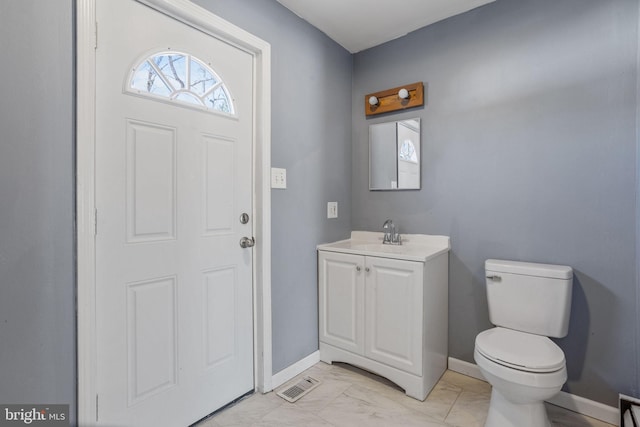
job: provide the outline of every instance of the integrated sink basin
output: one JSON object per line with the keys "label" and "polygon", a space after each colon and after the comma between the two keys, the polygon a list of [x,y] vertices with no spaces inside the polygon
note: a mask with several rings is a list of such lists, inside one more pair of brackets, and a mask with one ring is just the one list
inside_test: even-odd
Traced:
{"label": "integrated sink basin", "polygon": [[380,257],[424,262],[450,250],[450,238],[446,236],[402,234],[402,245],[387,244],[383,244],[383,233],[359,231],[352,231],[350,239],[343,240],[331,243],[318,245],[317,249],[327,251]]}

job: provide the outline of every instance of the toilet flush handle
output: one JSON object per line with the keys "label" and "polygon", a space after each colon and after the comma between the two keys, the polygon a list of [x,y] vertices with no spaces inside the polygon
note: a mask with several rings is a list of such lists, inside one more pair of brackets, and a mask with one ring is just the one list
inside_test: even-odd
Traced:
{"label": "toilet flush handle", "polygon": [[486,278],[494,281],[501,281],[501,276],[497,275],[489,275],[491,276],[486,276]]}

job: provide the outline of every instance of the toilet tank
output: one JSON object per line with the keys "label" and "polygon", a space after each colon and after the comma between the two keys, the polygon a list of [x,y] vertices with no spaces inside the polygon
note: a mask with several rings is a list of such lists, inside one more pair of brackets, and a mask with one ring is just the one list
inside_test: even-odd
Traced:
{"label": "toilet tank", "polygon": [[494,325],[544,336],[560,338],[566,336],[568,331],[572,292],[573,272],[572,268],[567,266],[489,259],[485,263],[487,294],[490,321]]}

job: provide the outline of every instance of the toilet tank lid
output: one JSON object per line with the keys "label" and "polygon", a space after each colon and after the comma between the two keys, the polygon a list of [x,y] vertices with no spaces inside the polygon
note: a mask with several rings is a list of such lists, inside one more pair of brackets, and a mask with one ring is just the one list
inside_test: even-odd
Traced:
{"label": "toilet tank lid", "polygon": [[488,271],[518,274],[532,276],[561,279],[571,279],[573,276],[573,270],[571,267],[567,266],[551,264],[545,264],[525,262],[493,259],[489,259],[485,261],[485,270]]}

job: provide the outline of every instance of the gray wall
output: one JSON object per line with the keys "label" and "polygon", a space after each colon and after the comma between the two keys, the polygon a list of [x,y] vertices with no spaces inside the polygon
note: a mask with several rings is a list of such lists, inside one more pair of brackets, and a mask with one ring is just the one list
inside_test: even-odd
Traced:
{"label": "gray wall", "polygon": [[[482,265],[487,257],[571,265],[575,269],[574,292],[569,335],[557,341],[566,354],[569,374],[566,391],[616,407],[618,391],[638,395],[637,350],[637,314],[636,199],[638,0],[600,0],[520,1],[499,0],[494,3],[415,32],[402,38],[354,55],[353,122],[352,221],[354,229],[379,230],[385,218],[393,218],[404,232],[451,235],[449,355],[472,363],[475,334],[489,327]],[[422,191],[372,192],[367,191],[367,131],[369,124],[416,116],[422,118],[423,157]],[[425,81],[426,101],[424,108],[366,120],[363,107],[364,94],[417,81]]]}
{"label": "gray wall", "polygon": [[71,414],[75,420],[75,306],[74,257],[73,78],[73,40],[72,1],[2,0],[0,6],[0,56],[3,60],[2,72],[2,98],[0,105],[0,403],[49,404],[71,404]]}
{"label": "gray wall", "polygon": [[[348,237],[351,227],[350,201],[351,197],[351,102],[352,55],[322,33],[274,1],[236,0],[195,0],[196,3],[270,43],[272,56],[272,166],[287,169],[287,190],[272,190],[272,272],[273,372],[277,372],[318,350],[316,256],[315,245]],[[338,201],[338,219],[326,219],[328,201]]]}
{"label": "gray wall", "polygon": [[637,140],[636,159],[636,279],[637,283],[636,292],[636,383],[636,391],[640,390],[640,218],[637,217],[640,216],[640,12],[638,15],[638,32],[637,37],[638,41],[637,46],[638,53],[637,58],[637,65],[636,112],[636,136]]}

